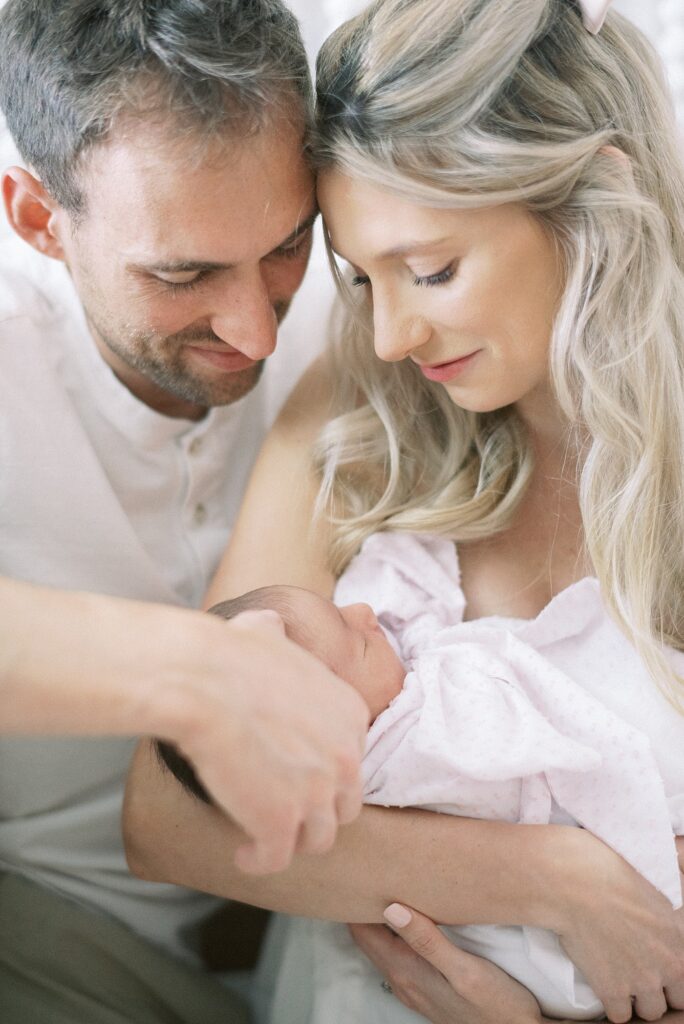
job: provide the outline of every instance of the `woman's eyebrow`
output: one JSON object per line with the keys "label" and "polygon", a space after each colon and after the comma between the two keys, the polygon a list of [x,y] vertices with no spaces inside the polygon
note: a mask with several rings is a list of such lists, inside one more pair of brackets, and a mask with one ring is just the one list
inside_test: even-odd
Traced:
{"label": "woman's eyebrow", "polygon": [[379,253],[376,258],[382,260],[405,256],[411,254],[418,254],[438,247],[450,240],[447,236],[442,238],[432,239],[427,241],[409,240],[402,244]]}
{"label": "woman's eyebrow", "polygon": [[[444,245],[451,240],[448,235],[442,238],[432,239],[428,241],[409,240],[395,247],[385,250],[373,254],[371,258],[377,261],[382,261],[409,255],[418,255]],[[336,256],[353,265],[353,262],[331,243],[331,247]]]}

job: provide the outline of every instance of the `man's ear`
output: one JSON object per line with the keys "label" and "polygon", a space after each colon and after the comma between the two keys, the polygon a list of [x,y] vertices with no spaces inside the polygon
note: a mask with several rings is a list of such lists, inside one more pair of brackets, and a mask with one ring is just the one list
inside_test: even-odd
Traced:
{"label": "man's ear", "polygon": [[16,166],[10,168],[2,175],[2,193],[6,212],[9,222],[16,233],[40,253],[59,260],[64,260],[64,253],[59,237],[58,222],[63,211],[47,192],[41,182],[27,170]]}

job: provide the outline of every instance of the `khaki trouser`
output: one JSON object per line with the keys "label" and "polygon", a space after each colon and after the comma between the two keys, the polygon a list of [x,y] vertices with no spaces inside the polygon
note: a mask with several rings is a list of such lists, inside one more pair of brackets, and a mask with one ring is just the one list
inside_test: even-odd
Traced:
{"label": "khaki trouser", "polygon": [[249,1015],[241,1001],[212,978],[177,961],[149,944],[114,919],[84,909],[79,905],[13,874],[0,872],[0,1024],[249,1024]]}

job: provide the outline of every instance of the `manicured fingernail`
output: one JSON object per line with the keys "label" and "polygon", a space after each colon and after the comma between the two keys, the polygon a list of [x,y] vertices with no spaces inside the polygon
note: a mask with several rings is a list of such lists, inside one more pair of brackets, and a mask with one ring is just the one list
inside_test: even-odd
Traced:
{"label": "manicured fingernail", "polygon": [[409,910],[405,907],[397,903],[394,903],[386,908],[384,912],[384,916],[387,922],[392,926],[398,928],[406,927],[410,923],[412,916]]}

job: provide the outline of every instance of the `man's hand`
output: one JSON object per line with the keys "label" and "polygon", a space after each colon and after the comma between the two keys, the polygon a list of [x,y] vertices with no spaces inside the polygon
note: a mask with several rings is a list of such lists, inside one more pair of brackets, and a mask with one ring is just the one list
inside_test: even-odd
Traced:
{"label": "man's hand", "polygon": [[286,638],[281,620],[272,612],[250,612],[227,623],[205,613],[97,595],[65,592],[0,578],[0,704],[2,733],[42,735],[155,735],[176,745],[189,758],[213,798],[247,834],[248,843],[237,852],[239,867],[254,873],[277,871],[287,867],[295,850],[320,853],[331,848],[339,825],[351,821],[361,809],[360,765],[369,718],[368,709],[357,693],[316,659]]}
{"label": "man's hand", "polygon": [[287,639],[280,618],[272,611],[247,612],[227,624],[205,617],[213,637],[206,650],[205,672],[182,678],[181,714],[176,714],[164,733],[189,758],[212,797],[246,833],[250,840],[237,851],[236,864],[244,871],[256,874],[285,870],[295,852],[320,853],[331,849],[339,825],[352,821],[361,809],[360,763],[368,724],[368,710],[358,695],[317,660]]}

